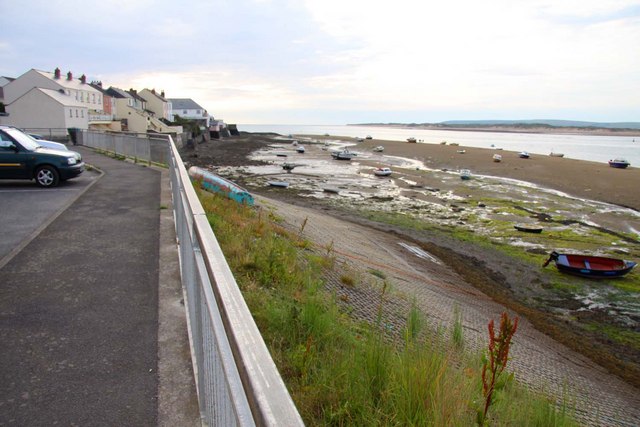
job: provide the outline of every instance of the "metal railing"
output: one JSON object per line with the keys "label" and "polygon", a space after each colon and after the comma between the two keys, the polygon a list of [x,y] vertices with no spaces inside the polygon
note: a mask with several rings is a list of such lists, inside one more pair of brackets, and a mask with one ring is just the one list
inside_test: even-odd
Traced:
{"label": "metal railing", "polygon": [[186,304],[193,361],[198,397],[203,424],[210,426],[304,426],[303,422],[272,359],[226,261],[197,196],[173,140],[169,137],[169,166],[171,178],[176,229],[179,247],[182,280],[186,295]]}
{"label": "metal railing", "polygon": [[131,134],[100,132],[82,130],[78,130],[76,144],[82,145],[120,155],[150,162],[161,164],[168,164],[168,159],[169,151],[167,148],[167,136],[158,134],[151,136],[147,134]]}

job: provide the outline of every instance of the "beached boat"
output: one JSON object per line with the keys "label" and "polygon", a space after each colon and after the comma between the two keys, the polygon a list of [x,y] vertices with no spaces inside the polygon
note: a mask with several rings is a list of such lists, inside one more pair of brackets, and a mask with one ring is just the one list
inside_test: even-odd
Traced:
{"label": "beached boat", "polygon": [[331,152],[331,154],[334,159],[341,160],[348,160],[350,161],[355,155],[356,154],[351,152],[347,149],[343,149],[345,150]]}
{"label": "beached boat", "polygon": [[465,154],[466,152],[466,150],[462,149],[461,150],[457,150],[457,153],[460,154]]}
{"label": "beached boat", "polygon": [[459,146],[459,143],[455,142],[453,142],[448,144],[451,146]]}
{"label": "beached boat", "polygon": [[530,154],[526,151],[523,151],[518,154],[518,156],[521,158],[526,159],[530,158]]}
{"label": "beached boat", "polygon": [[384,167],[382,168],[378,168],[374,169],[374,174],[377,176],[388,176],[392,174],[392,172],[390,168]]}
{"label": "beached boat", "polygon": [[610,159],[608,163],[610,167],[624,169],[631,165],[630,164],[626,159],[618,158],[612,160],[611,161]]}
{"label": "beached boat", "polygon": [[305,153],[305,149],[304,146],[298,146],[296,149],[297,152],[303,154],[301,153]]}
{"label": "beached boat", "polygon": [[407,142],[412,143],[416,143],[417,141],[417,139],[413,137],[409,137],[411,138],[407,138]]}
{"label": "beached boat", "polygon": [[338,188],[332,187],[327,187],[323,188],[323,191],[328,193],[339,194],[340,190]]}
{"label": "beached boat", "polygon": [[502,156],[498,154],[494,154],[493,157],[493,161],[496,162],[501,162],[502,160]]}
{"label": "beached boat", "polygon": [[365,139],[369,140],[373,139],[372,136],[368,135],[367,135]]}
{"label": "beached boat", "polygon": [[531,224],[517,224],[513,227],[517,230],[523,232],[534,233],[538,234],[542,232],[543,228],[542,227]]}
{"label": "beached boat", "polygon": [[382,146],[378,146],[372,149],[373,152],[382,152],[384,151],[384,147]]}
{"label": "beached boat", "polygon": [[545,267],[552,261],[554,261],[557,269],[562,272],[592,278],[612,278],[624,276],[628,273],[636,266],[636,262],[613,258],[606,257],[575,254],[563,254],[554,251],[550,255],[549,259],[544,263],[543,267]]}
{"label": "beached boat", "polygon": [[467,180],[471,179],[471,173],[469,169],[464,169],[460,170],[460,178],[463,180]]}
{"label": "beached boat", "polygon": [[275,187],[284,188],[288,188],[290,184],[288,183],[290,182],[280,181],[268,181],[267,183],[271,186]]}
{"label": "beached boat", "polygon": [[219,193],[237,202],[251,206],[254,204],[254,200],[249,192],[236,184],[197,166],[193,166],[189,168],[188,173],[191,179],[200,182],[201,187],[210,192]]}
{"label": "beached boat", "polygon": [[564,154],[562,153],[554,152],[552,151],[549,155],[553,157],[564,157]]}

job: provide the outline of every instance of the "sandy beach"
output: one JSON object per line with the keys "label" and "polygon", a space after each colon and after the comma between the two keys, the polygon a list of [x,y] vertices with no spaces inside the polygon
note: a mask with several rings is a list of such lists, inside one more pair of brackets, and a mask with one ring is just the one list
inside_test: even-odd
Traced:
{"label": "sandy beach", "polygon": [[[362,149],[370,150],[379,145],[384,145],[386,155],[405,157],[422,161],[429,167],[436,169],[446,168],[456,170],[465,168],[470,169],[472,173],[516,179],[533,183],[578,197],[591,199],[631,208],[640,211],[640,168],[633,165],[625,169],[612,168],[608,164],[532,154],[529,159],[521,159],[515,152],[458,146],[377,140],[373,139],[362,142],[355,146],[353,150]],[[492,161],[493,154],[501,154],[502,160],[499,164]],[[464,154],[457,154],[457,150],[465,150]]]}

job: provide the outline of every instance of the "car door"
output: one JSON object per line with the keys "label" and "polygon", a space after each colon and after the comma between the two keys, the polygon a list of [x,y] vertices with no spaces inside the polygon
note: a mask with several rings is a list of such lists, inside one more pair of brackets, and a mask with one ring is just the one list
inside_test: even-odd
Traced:
{"label": "car door", "polygon": [[20,179],[29,178],[28,156],[20,146],[0,130],[0,178],[7,179]]}

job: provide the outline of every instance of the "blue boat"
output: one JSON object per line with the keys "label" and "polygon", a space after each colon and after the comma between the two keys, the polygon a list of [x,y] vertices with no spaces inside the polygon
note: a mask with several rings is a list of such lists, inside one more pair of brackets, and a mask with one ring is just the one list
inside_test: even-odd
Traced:
{"label": "blue boat", "polygon": [[627,160],[619,158],[611,160],[607,163],[612,167],[615,168],[619,168],[624,169],[631,165],[630,164]]}
{"label": "blue boat", "polygon": [[188,171],[189,175],[193,180],[201,182],[201,187],[208,191],[223,194],[229,198],[239,203],[254,206],[254,200],[250,193],[236,184],[199,167],[193,166]]}

